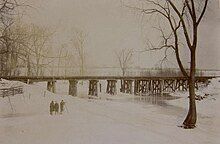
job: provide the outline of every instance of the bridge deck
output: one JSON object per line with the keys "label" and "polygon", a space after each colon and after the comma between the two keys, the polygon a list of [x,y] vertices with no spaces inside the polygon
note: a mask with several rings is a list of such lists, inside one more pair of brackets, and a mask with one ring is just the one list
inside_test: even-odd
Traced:
{"label": "bridge deck", "polygon": [[[187,77],[150,77],[132,76],[66,76],[68,77],[62,76],[7,76],[5,77],[1,77],[1,78],[9,80],[13,80],[24,81],[28,80],[35,81],[45,81],[62,80],[156,80],[160,79],[162,80],[183,79],[187,79]],[[195,78],[197,79],[197,80],[217,78],[214,76],[199,76]]]}

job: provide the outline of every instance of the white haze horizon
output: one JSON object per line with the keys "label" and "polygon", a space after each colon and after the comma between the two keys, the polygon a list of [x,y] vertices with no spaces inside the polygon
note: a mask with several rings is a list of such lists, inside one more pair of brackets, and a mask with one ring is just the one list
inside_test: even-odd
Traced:
{"label": "white haze horizon", "polygon": [[[115,53],[120,49],[126,48],[135,50],[133,61],[131,67],[151,68],[156,66],[158,62],[163,56],[163,52],[149,52],[139,53],[136,51],[143,51],[146,46],[144,43],[146,34],[149,38],[150,34],[148,30],[143,29],[144,25],[139,14],[122,6],[120,0],[45,0],[32,0],[32,2],[34,9],[28,9],[26,20],[30,23],[51,27],[55,29],[56,36],[53,40],[53,51],[59,51],[62,45],[69,43],[71,30],[75,28],[83,30],[87,34],[85,47],[86,55],[86,62],[88,67],[115,67],[119,66]],[[219,62],[220,54],[220,15],[218,5],[211,3],[208,11],[200,27],[199,42],[197,53],[197,68],[202,69],[220,69],[220,60]],[[187,67],[189,62],[186,50],[181,52],[185,67]],[[166,67],[177,67],[175,57],[171,56],[169,61]],[[67,46],[68,52],[72,47]]]}

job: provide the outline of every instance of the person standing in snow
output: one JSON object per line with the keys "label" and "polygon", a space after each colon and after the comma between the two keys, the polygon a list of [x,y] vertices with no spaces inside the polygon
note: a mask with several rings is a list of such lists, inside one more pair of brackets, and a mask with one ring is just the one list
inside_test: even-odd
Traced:
{"label": "person standing in snow", "polygon": [[58,114],[59,110],[59,105],[56,101],[54,106],[55,110],[55,114]]}
{"label": "person standing in snow", "polygon": [[53,101],[51,101],[50,106],[50,115],[53,115],[53,111],[55,110],[54,107],[55,105]]}
{"label": "person standing in snow", "polygon": [[60,113],[61,115],[64,110],[65,101],[64,103],[63,99],[60,103]]}

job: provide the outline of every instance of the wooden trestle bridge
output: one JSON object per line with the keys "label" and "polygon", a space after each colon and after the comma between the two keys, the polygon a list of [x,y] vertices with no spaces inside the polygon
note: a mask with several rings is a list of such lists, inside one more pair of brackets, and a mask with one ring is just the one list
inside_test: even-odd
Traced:
{"label": "wooden trestle bridge", "polygon": [[[52,92],[55,92],[55,85],[57,80],[68,80],[69,82],[69,95],[76,96],[77,96],[77,84],[79,80],[89,81],[88,94],[90,95],[97,96],[101,88],[101,84],[99,84],[99,81],[103,80],[107,81],[106,92],[107,93],[113,95],[117,94],[116,84],[119,80],[121,84],[120,91],[120,92],[138,95],[153,94],[160,94],[165,92],[186,91],[188,88],[188,79],[185,77],[151,77],[123,76],[125,77],[119,76],[73,76],[69,77],[53,76],[30,76],[32,77],[24,76],[12,76],[8,77],[1,77],[1,78],[9,80],[14,80],[29,83],[47,81],[47,89]],[[209,79],[216,78],[212,76],[203,76],[201,77],[196,77],[196,84],[195,86],[198,90],[198,83],[203,83],[207,84]]]}

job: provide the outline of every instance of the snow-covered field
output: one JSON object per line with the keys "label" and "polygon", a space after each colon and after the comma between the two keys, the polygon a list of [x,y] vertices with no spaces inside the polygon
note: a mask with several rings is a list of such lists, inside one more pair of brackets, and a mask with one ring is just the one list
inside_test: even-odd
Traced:
{"label": "snow-covered field", "polygon": [[[185,130],[176,126],[181,125],[187,113],[188,104],[187,93],[176,93],[172,95],[182,96],[180,99],[166,101],[167,106],[163,106],[139,103],[130,101],[116,101],[113,99],[130,99],[135,96],[120,93],[116,96],[109,96],[103,92],[99,95],[102,99],[91,99],[74,97],[61,94],[67,92],[68,88],[63,86],[57,87],[58,94],[54,94],[45,90],[46,86],[42,83],[37,83],[33,85],[28,85],[24,84],[24,94],[16,95],[10,98],[13,108],[9,105],[9,99],[0,97],[0,144],[82,144],[150,144],[148,143],[157,144],[220,144],[220,84],[219,79],[214,79],[208,87],[198,92],[201,95],[210,94],[206,99],[197,102],[198,116],[197,128],[190,130]],[[63,99],[66,103],[66,109],[63,115],[49,115],[49,103],[53,100],[59,102]],[[84,90],[79,88],[79,95],[82,97],[87,97]],[[60,85],[65,85],[65,82],[60,82]]]}

